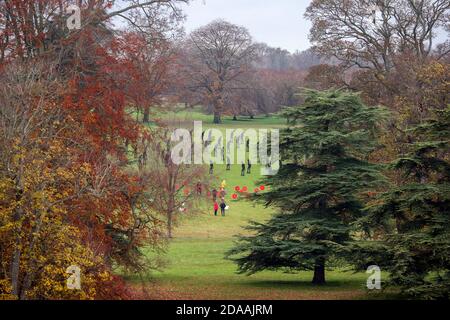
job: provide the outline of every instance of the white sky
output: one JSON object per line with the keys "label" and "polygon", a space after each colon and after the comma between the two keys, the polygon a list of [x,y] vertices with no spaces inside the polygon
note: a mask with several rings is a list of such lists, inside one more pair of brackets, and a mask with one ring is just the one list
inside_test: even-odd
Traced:
{"label": "white sky", "polygon": [[303,14],[311,0],[193,0],[189,6],[183,6],[184,12],[187,16],[187,20],[185,24],[187,34],[199,27],[203,26],[216,19],[220,18],[232,23],[240,25],[245,27],[249,30],[255,41],[264,42],[273,47],[280,47],[288,50],[293,53],[297,50],[301,51],[309,48],[308,34],[311,26],[309,22],[304,19]]}

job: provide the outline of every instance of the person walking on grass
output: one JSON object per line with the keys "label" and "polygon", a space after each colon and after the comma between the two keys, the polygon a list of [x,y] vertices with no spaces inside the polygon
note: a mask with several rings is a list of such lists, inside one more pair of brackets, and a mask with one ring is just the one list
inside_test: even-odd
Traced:
{"label": "person walking on grass", "polygon": [[231,170],[231,160],[229,156],[227,156],[226,166],[226,170],[229,171]]}
{"label": "person walking on grass", "polygon": [[219,194],[220,198],[225,198],[225,197],[227,193],[225,189],[224,188],[220,188],[220,190]]}
{"label": "person walking on grass", "polygon": [[245,176],[246,168],[245,163],[242,163],[241,170],[241,176]]}
{"label": "person walking on grass", "polygon": [[219,205],[216,200],[214,203],[214,215],[216,216],[218,215]]}
{"label": "person walking on grass", "polygon": [[227,206],[224,199],[223,198],[220,205],[221,211],[221,213],[224,218],[225,216],[226,208]]}
{"label": "person walking on grass", "polygon": [[219,192],[215,189],[213,189],[212,192],[213,201],[216,202],[218,193]]}
{"label": "person walking on grass", "polygon": [[252,164],[250,159],[248,159],[247,174],[251,174],[251,172]]}

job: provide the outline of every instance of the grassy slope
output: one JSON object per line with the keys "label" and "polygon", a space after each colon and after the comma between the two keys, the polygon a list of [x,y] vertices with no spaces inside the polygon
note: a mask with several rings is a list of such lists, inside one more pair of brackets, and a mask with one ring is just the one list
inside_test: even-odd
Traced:
{"label": "grassy slope", "polygon": [[[175,238],[171,244],[167,255],[168,265],[163,271],[154,273],[152,283],[146,284],[147,292],[152,299],[354,299],[381,298],[381,295],[368,295],[365,286],[367,275],[341,271],[327,271],[327,286],[315,287],[310,284],[312,277],[312,272],[301,272],[297,274],[288,274],[281,272],[264,272],[250,276],[236,274],[236,265],[224,259],[224,253],[233,246],[233,235],[245,233],[244,227],[249,220],[265,221],[274,211],[241,199],[235,203],[229,199],[236,185],[246,186],[252,191],[260,178],[258,166],[254,166],[252,175],[240,177],[240,166],[234,166],[231,171],[226,172],[224,166],[217,166],[216,171],[216,181],[225,179],[227,183],[227,200],[230,207],[226,217],[214,217],[212,212],[187,219],[181,222],[175,233]],[[283,125],[282,119],[273,118],[261,118],[250,121],[233,121],[227,118],[222,125],[216,126],[211,123],[211,117],[197,112],[183,112],[166,116],[171,119],[175,117],[190,120],[204,120],[204,127],[216,127],[222,129],[232,126],[263,128]]]}

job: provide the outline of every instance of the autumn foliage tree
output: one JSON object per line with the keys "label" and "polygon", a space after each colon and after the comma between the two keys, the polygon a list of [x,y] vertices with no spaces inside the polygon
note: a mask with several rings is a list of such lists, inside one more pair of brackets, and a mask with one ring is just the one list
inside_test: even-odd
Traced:
{"label": "autumn foliage tree", "polygon": [[345,71],[342,67],[324,64],[319,64],[321,65],[314,66],[310,68],[308,74],[305,79],[305,86],[312,89],[321,90],[327,90],[333,88],[347,88],[349,87],[346,81],[345,76]]}
{"label": "autumn foliage tree", "polygon": [[[396,96],[402,95],[407,91],[420,93],[420,83],[415,76],[415,70],[428,63],[432,60],[445,61],[449,54],[448,41],[438,43],[437,34],[440,28],[444,29],[448,28],[448,16],[450,8],[448,1],[442,0],[390,0],[386,1],[366,0],[343,1],[335,0],[314,0],[309,6],[304,16],[313,23],[310,34],[310,38],[314,46],[314,50],[321,55],[335,60],[340,66],[352,73],[356,71],[359,73],[359,84],[363,84],[365,89],[373,90],[370,94],[378,99],[377,103],[381,103],[392,107],[395,102]],[[420,104],[416,103],[414,107],[416,112],[420,110]]]}
{"label": "autumn foliage tree", "polygon": [[[351,254],[358,269],[363,269],[374,262],[389,271],[391,284],[399,286],[402,292],[414,298],[447,299],[449,294],[448,277],[447,245],[449,234],[446,213],[448,209],[448,134],[449,64],[450,54],[448,40],[439,44],[437,34],[448,33],[450,2],[442,0],[335,1],[314,0],[308,8],[305,16],[313,22],[310,37],[317,52],[332,59],[347,73],[345,78],[349,88],[360,91],[364,100],[372,104],[384,104],[393,111],[385,132],[380,141],[383,146],[372,157],[381,163],[386,163],[384,174],[390,179],[390,184],[372,192],[373,198],[365,210],[365,214],[356,225],[367,232],[367,242],[362,241]],[[334,77],[322,78],[318,72],[309,74],[320,85],[327,86]]]}
{"label": "autumn foliage tree", "polygon": [[412,130],[417,141],[406,146],[407,152],[390,164],[390,168],[399,172],[405,178],[402,185],[393,185],[386,191],[378,194],[369,204],[366,209],[366,215],[358,222],[368,233],[370,241],[363,242],[354,250],[352,255],[358,267],[366,266],[370,263],[376,263],[390,273],[389,284],[399,287],[404,294],[412,298],[429,299],[448,299],[450,294],[449,261],[450,224],[449,219],[450,205],[449,194],[449,179],[450,173],[449,154],[450,130],[449,132],[450,107],[435,111],[434,115]]}
{"label": "autumn foliage tree", "polygon": [[[310,36],[315,52],[329,59],[333,64],[321,72],[315,66],[307,77],[310,86],[317,88],[335,86],[341,83],[351,90],[361,92],[365,102],[372,105],[379,104],[387,106],[395,113],[382,140],[386,147],[384,154],[377,155],[383,161],[389,161],[396,158],[405,151],[403,147],[405,143],[409,143],[413,137],[408,129],[429,117],[435,107],[441,108],[446,106],[448,95],[442,95],[442,87],[450,56],[448,41],[440,41],[438,34],[448,33],[448,16],[450,8],[448,1],[440,0],[427,1],[423,0],[356,1],[328,1],[316,0],[311,2],[304,16],[312,22]],[[423,82],[424,72],[435,69],[437,81],[442,83],[430,86],[430,80]],[[431,105],[426,102],[432,95],[435,86],[439,102],[437,107],[435,100]]]}
{"label": "autumn foliage tree", "polygon": [[138,114],[142,114],[142,121],[147,124],[150,120],[150,115],[151,107],[157,107],[162,105],[172,82],[174,80],[170,71],[170,67],[174,60],[174,52],[171,43],[162,40],[155,43],[149,43],[145,36],[138,33],[124,33],[116,39],[117,52],[121,52],[121,62],[128,67],[120,74],[125,84],[126,101]]}
{"label": "autumn foliage tree", "polygon": [[[133,66],[121,50],[120,41],[109,22],[118,17],[132,17],[139,11],[148,13],[156,6],[163,6],[170,11],[183,1],[137,1],[117,7],[111,1],[41,1],[14,0],[0,2],[0,76],[3,84],[0,93],[0,155],[0,249],[2,257],[0,293],[19,299],[50,299],[73,298],[82,299],[130,297],[121,280],[113,272],[115,267],[140,273],[149,266],[140,249],[144,246],[155,249],[161,242],[161,221],[155,216],[143,193],[148,182],[133,167],[133,155],[129,146],[137,143],[142,134],[140,126],[128,115],[127,109],[131,94],[127,89],[128,75],[133,74]],[[65,10],[72,3],[81,7],[82,29],[69,31],[66,26],[67,14]],[[67,268],[75,264],[82,270],[82,290],[69,290],[66,286]],[[144,23],[151,26],[151,15]]]}
{"label": "autumn foliage tree", "polygon": [[255,113],[258,114],[264,114],[266,115],[280,111],[284,107],[291,107],[299,103],[300,97],[298,94],[299,89],[304,86],[304,80],[306,72],[293,69],[279,71],[271,69],[258,69],[254,74],[251,81],[249,81],[251,89],[249,91],[250,97],[247,104],[252,105]]}

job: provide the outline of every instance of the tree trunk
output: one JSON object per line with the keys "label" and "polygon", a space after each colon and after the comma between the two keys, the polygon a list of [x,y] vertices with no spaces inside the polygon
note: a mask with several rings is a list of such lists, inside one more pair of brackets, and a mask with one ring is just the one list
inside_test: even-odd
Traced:
{"label": "tree trunk", "polygon": [[[12,257],[11,267],[10,273],[11,271],[11,278],[12,294],[20,298],[20,281],[19,283],[20,275],[19,277],[20,272],[21,250],[21,240],[20,231],[21,233],[20,227],[15,227],[17,228],[16,233],[17,233],[14,246],[14,251]],[[13,221],[18,222],[22,214],[20,213],[21,209],[17,209],[17,212],[15,213]]]}
{"label": "tree trunk", "polygon": [[19,284],[19,278],[20,264],[21,252],[19,248],[20,237],[18,237],[17,236],[15,245],[16,247],[13,254],[11,268],[11,278],[12,294],[18,297],[19,298],[20,291]]}
{"label": "tree trunk", "polygon": [[173,225],[173,217],[175,209],[174,210],[175,204],[175,200],[171,197],[169,200],[169,201],[167,209],[167,238],[172,239],[173,237],[172,233]]}
{"label": "tree trunk", "polygon": [[171,239],[173,238],[172,231],[173,227],[172,226],[172,213],[170,213],[172,212],[168,213],[167,220],[167,236],[170,240]]}
{"label": "tree trunk", "polygon": [[167,218],[167,238],[171,239],[173,238],[172,231],[172,217],[170,216],[168,217]]}
{"label": "tree trunk", "polygon": [[223,121],[221,121],[221,116],[223,112],[223,106],[224,108],[223,99],[223,84],[220,84],[218,88],[214,93],[213,108],[214,106],[214,124],[219,124]]}
{"label": "tree trunk", "polygon": [[221,122],[221,116],[220,112],[215,111],[214,114],[214,124],[220,124]]}
{"label": "tree trunk", "polygon": [[[16,237],[14,247],[14,251],[12,255],[12,259],[10,269],[11,274],[11,278],[12,294],[20,298],[20,272],[21,250],[21,244],[22,240],[20,235],[21,231],[21,225],[15,227]],[[22,161],[20,165],[19,173],[16,179],[16,200],[20,201],[22,198],[24,187],[22,179],[24,166]],[[23,209],[20,207],[15,209],[15,212],[13,216],[13,222],[18,223],[23,215]]]}
{"label": "tree trunk", "polygon": [[314,270],[314,276],[312,282],[313,284],[317,285],[321,285],[326,283],[325,274],[325,260],[321,258],[317,258],[319,259],[316,259]]}
{"label": "tree trunk", "polygon": [[143,123],[147,123],[146,124],[150,122],[150,108],[148,107],[144,107]]}

